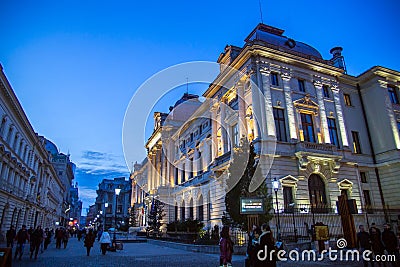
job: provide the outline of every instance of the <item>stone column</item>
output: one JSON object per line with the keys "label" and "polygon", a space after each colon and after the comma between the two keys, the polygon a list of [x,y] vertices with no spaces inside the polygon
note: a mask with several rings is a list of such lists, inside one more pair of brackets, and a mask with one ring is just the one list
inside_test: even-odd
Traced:
{"label": "stone column", "polygon": [[265,114],[266,126],[267,136],[272,136],[276,137],[275,120],[274,122],[272,99],[270,87],[270,72],[269,68],[265,67],[260,69],[260,73],[262,77],[263,86],[263,90],[265,101],[264,106],[265,104]]}
{"label": "stone column", "polygon": [[256,140],[260,138],[260,128],[259,128],[262,122],[261,116],[260,101],[259,102],[260,95],[260,91],[253,85],[257,85],[257,77],[256,72],[254,68],[253,68],[248,71],[248,76],[250,77],[251,83],[251,89],[252,105],[254,124],[254,140]]}
{"label": "stone column", "polygon": [[227,125],[225,121],[226,115],[226,105],[223,101],[220,106],[220,121],[221,129],[222,147],[222,155],[226,153],[228,148],[228,132]]}
{"label": "stone column", "polygon": [[294,140],[298,139],[297,135],[295,117],[295,113],[292,99],[291,95],[290,82],[291,79],[290,70],[286,70],[288,71],[282,73],[281,75],[283,82],[284,96],[287,114],[288,122],[288,126],[290,139]]}
{"label": "stone column", "polygon": [[258,93],[259,97],[258,97],[260,108],[260,117],[259,119],[260,123],[261,139],[266,141],[268,137],[267,128],[266,106],[266,104],[265,106],[266,101],[264,93],[263,82],[263,78],[260,71],[260,65],[257,61],[256,75],[257,77]]}
{"label": "stone column", "polygon": [[345,126],[344,117],[342,110],[342,108],[340,96],[339,92],[338,83],[337,84],[336,82],[331,84],[331,89],[333,93],[334,101],[338,123],[340,134],[342,141],[343,146],[348,147],[349,145]]}
{"label": "stone column", "polygon": [[238,106],[239,128],[239,139],[242,138],[243,134],[245,136],[247,136],[247,126],[245,117],[246,113],[245,115],[246,104],[244,98],[244,84],[241,82],[240,81],[237,85],[238,102]]}
{"label": "stone column", "polygon": [[330,144],[331,143],[328,126],[327,121],[326,113],[325,109],[325,105],[323,96],[322,91],[322,84],[321,82],[317,80],[318,81],[314,81],[314,86],[316,90],[317,94],[317,99],[319,107],[319,112],[321,124],[321,129],[323,133],[324,139],[324,143]]}

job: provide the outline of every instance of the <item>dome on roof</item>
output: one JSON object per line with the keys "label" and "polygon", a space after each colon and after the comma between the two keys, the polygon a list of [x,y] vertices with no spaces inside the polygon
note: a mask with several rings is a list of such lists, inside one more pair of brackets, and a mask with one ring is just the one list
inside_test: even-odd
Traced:
{"label": "dome on roof", "polygon": [[294,40],[282,35],[284,31],[280,29],[276,28],[263,24],[259,24],[250,34],[245,40],[245,42],[251,42],[249,41],[259,40],[278,47],[283,49],[290,53],[290,52],[299,53],[308,56],[312,58],[323,59],[320,53],[316,49],[311,46],[301,42],[298,42]]}
{"label": "dome on roof", "polygon": [[197,95],[192,94],[184,93],[184,95],[175,103],[174,108],[183,103],[191,99],[197,99],[200,97]]}
{"label": "dome on roof", "polygon": [[45,146],[46,150],[52,154],[52,155],[60,153],[58,151],[58,150],[57,146],[49,140],[47,139],[45,139]]}

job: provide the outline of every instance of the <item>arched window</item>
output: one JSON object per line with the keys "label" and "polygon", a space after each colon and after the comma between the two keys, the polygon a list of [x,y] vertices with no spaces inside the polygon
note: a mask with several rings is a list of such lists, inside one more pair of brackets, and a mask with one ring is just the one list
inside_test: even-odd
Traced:
{"label": "arched window", "polygon": [[203,197],[201,194],[198,200],[197,214],[197,218],[199,221],[203,221],[204,219],[204,210]]}
{"label": "arched window", "polygon": [[321,177],[317,174],[313,174],[309,177],[308,181],[309,193],[310,203],[314,213],[326,213],[327,211],[327,201],[325,188],[325,184]]}
{"label": "arched window", "polygon": [[194,219],[194,211],[193,198],[191,198],[189,204],[189,217],[190,219]]}
{"label": "arched window", "polygon": [[183,221],[185,221],[186,218],[185,213],[185,202],[183,199],[181,207],[181,216],[180,220]]}

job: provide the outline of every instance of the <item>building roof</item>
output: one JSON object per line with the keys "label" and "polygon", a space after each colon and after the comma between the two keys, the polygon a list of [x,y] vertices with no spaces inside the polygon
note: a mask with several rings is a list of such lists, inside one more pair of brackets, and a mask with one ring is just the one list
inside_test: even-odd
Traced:
{"label": "building roof", "polygon": [[245,40],[246,43],[257,40],[262,41],[269,44],[274,46],[280,50],[282,49],[286,52],[290,53],[292,52],[297,54],[299,53],[312,58],[323,59],[320,53],[316,49],[311,46],[301,42],[292,39],[282,35],[284,31],[280,29],[267,25],[260,23],[248,36]]}

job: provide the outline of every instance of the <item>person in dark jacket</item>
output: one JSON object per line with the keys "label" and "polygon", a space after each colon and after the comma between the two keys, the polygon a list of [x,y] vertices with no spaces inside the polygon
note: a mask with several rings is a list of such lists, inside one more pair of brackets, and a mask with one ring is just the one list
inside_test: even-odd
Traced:
{"label": "person in dark jacket", "polygon": [[[384,246],[382,242],[380,230],[375,227],[371,227],[370,232],[370,236],[372,248],[372,250],[376,258],[379,254],[379,257],[383,257],[381,256],[384,255]],[[382,265],[379,263],[383,263],[384,266],[386,264],[383,262],[377,262],[378,265]]]}
{"label": "person in dark jacket", "polygon": [[19,260],[21,260],[23,254],[24,248],[26,241],[29,241],[29,236],[28,232],[26,228],[26,225],[22,225],[22,229],[19,230],[15,238],[16,242],[17,240],[17,245],[14,258],[16,259],[19,254]]}
{"label": "person in dark jacket", "polygon": [[46,250],[51,241],[52,233],[48,228],[45,228],[45,235],[44,246],[44,250]]}
{"label": "person in dark jacket", "polygon": [[13,226],[10,226],[10,228],[6,233],[7,248],[8,247],[9,247],[13,248],[15,236],[16,236],[16,231]]}
{"label": "person in dark jacket", "polygon": [[55,234],[56,244],[56,248],[59,249],[61,248],[61,243],[63,239],[64,234],[62,229],[61,228],[57,228],[59,229],[56,229]]}
{"label": "person in dark jacket", "polygon": [[[272,250],[276,250],[275,245],[275,240],[274,240],[272,232],[270,228],[267,224],[263,224],[261,228],[262,232],[262,233],[259,238],[257,253],[256,263],[255,266],[258,267],[265,267],[269,266],[274,267],[276,266],[276,254],[274,254],[270,255]],[[264,254],[267,253],[267,255]]]}
{"label": "person in dark jacket", "polygon": [[231,266],[233,250],[233,242],[230,237],[230,230],[229,226],[224,225],[221,231],[220,237],[221,236],[219,244],[220,246],[220,266]]}
{"label": "person in dark jacket", "polygon": [[85,236],[84,241],[84,245],[86,248],[87,252],[87,256],[90,256],[90,251],[93,246],[93,245],[95,241],[96,235],[94,234],[92,229],[90,229],[88,234]]}
{"label": "person in dark jacket", "polygon": [[32,233],[30,237],[31,244],[30,251],[30,258],[32,258],[34,252],[35,257],[33,258],[36,260],[41,243],[43,240],[43,231],[41,227],[42,226],[38,226]]}
{"label": "person in dark jacket", "polygon": [[394,232],[390,229],[390,225],[389,224],[385,224],[384,226],[384,230],[382,234],[382,240],[388,255],[394,255],[397,260],[397,264],[396,262],[392,262],[392,266],[399,266],[400,259],[399,248],[399,244],[398,239]]}
{"label": "person in dark jacket", "polygon": [[[360,225],[359,228],[360,232],[357,233],[357,246],[360,251],[361,256],[365,250],[371,250],[371,241],[369,233],[365,231],[365,229],[363,225]],[[363,258],[363,261],[364,267],[367,267],[368,265],[368,261],[365,261]],[[371,266],[374,266],[374,264],[372,260],[372,258],[370,255],[370,260]]]}

